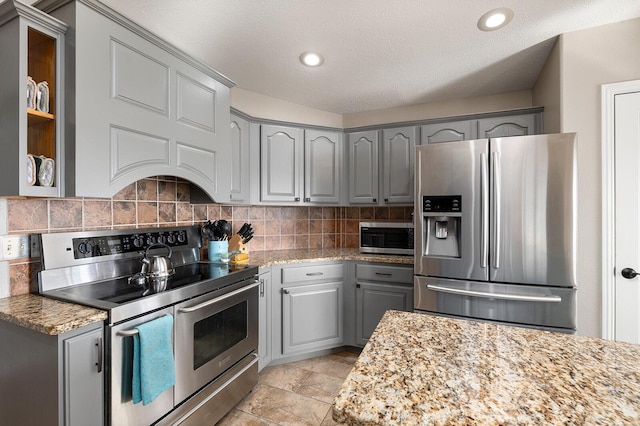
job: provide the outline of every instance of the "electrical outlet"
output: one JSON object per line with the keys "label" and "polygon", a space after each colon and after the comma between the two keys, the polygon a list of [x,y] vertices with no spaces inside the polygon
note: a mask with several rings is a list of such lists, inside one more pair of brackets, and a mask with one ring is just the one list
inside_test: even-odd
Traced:
{"label": "electrical outlet", "polygon": [[2,248],[1,256],[2,260],[8,260],[22,258],[28,258],[30,251],[30,240],[29,235],[5,235],[0,238],[2,242],[1,246]]}

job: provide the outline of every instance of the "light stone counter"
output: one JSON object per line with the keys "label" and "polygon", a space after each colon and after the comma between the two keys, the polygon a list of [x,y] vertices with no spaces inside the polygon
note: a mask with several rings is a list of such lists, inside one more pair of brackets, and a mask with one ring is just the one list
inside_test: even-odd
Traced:
{"label": "light stone counter", "polygon": [[[99,321],[104,321],[107,317],[107,312],[79,305],[58,301],[33,294],[27,294],[0,299],[0,319],[46,334],[57,335]],[[249,252],[250,264],[265,267],[275,265],[338,260],[353,260],[404,264],[413,265],[413,256],[396,256],[360,254],[358,249],[300,249],[298,250],[286,250]]]}
{"label": "light stone counter", "polygon": [[249,263],[261,267],[289,264],[313,262],[326,261],[338,261],[345,260],[390,263],[409,265],[413,265],[413,256],[370,254],[360,253],[358,248],[327,248],[323,249],[303,249],[281,250],[249,252]]}
{"label": "light stone counter", "polygon": [[336,422],[356,425],[604,425],[640,424],[640,346],[598,339],[412,313],[387,311],[364,349],[334,402],[333,417]]}
{"label": "light stone counter", "polygon": [[18,325],[37,331],[44,334],[56,335],[71,331],[86,325],[106,320],[108,314],[104,311],[79,305],[59,301],[31,294],[17,296],[0,299],[0,319]]}

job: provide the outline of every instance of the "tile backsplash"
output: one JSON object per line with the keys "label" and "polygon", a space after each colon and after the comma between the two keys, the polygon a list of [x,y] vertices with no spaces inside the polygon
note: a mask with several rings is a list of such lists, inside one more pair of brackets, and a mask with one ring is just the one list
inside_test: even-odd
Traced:
{"label": "tile backsplash", "polygon": [[[251,223],[256,232],[249,244],[249,251],[256,251],[301,248],[313,248],[358,247],[358,228],[360,221],[410,221],[413,207],[294,207],[205,204],[190,204],[190,183],[171,177],[156,177],[141,180],[124,188],[110,199],[77,198],[27,199],[7,199],[7,233],[24,234],[94,230],[124,229],[167,226],[200,225],[207,220],[224,219],[231,222],[235,233],[245,222]],[[39,259],[20,259],[9,263],[9,290],[0,293],[14,295],[37,292],[37,273],[40,269]]]}

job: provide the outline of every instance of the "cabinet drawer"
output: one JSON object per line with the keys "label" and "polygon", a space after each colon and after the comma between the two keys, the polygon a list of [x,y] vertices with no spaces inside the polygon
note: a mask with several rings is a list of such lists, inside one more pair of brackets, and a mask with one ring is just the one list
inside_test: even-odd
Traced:
{"label": "cabinet drawer", "polygon": [[412,284],[413,280],[413,268],[409,267],[375,265],[363,264],[356,264],[356,279],[361,280],[379,281],[388,282],[403,283]]}
{"label": "cabinet drawer", "polygon": [[282,284],[288,283],[303,282],[325,280],[333,280],[337,279],[342,280],[343,276],[343,264],[328,264],[316,265],[282,268]]}

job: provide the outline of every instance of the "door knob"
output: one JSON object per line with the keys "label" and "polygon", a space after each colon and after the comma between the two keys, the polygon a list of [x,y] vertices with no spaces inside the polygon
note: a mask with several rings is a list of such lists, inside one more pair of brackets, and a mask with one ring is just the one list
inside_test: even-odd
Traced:
{"label": "door knob", "polygon": [[624,278],[629,279],[635,278],[638,274],[639,276],[640,274],[635,271],[634,269],[630,268],[624,268],[621,272],[621,274]]}

